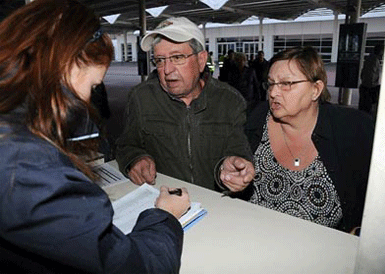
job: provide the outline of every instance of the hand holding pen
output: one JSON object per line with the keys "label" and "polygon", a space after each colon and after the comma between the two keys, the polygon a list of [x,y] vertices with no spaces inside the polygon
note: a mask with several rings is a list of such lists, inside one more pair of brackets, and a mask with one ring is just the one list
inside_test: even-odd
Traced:
{"label": "hand holding pen", "polygon": [[189,209],[190,205],[190,200],[189,195],[186,188],[169,188],[165,186],[161,186],[160,190],[160,194],[155,203],[156,207],[167,211],[173,215],[178,219]]}

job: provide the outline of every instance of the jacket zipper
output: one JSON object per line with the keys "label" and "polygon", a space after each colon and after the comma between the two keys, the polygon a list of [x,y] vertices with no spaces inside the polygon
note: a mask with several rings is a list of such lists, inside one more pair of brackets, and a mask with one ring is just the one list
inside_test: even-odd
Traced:
{"label": "jacket zipper", "polygon": [[193,168],[192,159],[191,139],[191,110],[190,106],[187,106],[187,143],[188,147],[189,163],[191,175],[191,183],[194,184]]}

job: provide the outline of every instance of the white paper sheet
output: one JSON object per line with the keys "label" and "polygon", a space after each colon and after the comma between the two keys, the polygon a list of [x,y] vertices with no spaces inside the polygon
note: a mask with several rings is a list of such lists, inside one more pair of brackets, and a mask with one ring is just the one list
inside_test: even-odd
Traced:
{"label": "white paper sheet", "polygon": [[107,187],[123,182],[127,182],[128,179],[118,170],[113,167],[107,163],[103,163],[95,165],[92,169],[94,170],[94,171],[99,177],[96,182],[99,186],[103,188]]}
{"label": "white paper sheet", "polygon": [[125,234],[130,233],[135,225],[137,219],[140,213],[145,210],[149,208],[153,208],[156,199],[159,195],[159,191],[153,187],[147,184],[144,184],[137,189],[129,193],[120,199],[112,203],[114,211],[113,224],[119,228]]}
{"label": "white paper sheet", "polygon": [[[147,184],[143,184],[142,186],[124,196],[118,200],[113,202],[112,204],[114,211],[113,224],[119,228],[124,234],[130,233],[135,225],[140,213],[145,210],[150,208],[154,208],[154,206],[156,199],[159,195],[159,190]],[[206,214],[206,211],[202,208],[200,203],[193,202],[189,211],[179,219],[180,222],[183,228],[193,221]]]}

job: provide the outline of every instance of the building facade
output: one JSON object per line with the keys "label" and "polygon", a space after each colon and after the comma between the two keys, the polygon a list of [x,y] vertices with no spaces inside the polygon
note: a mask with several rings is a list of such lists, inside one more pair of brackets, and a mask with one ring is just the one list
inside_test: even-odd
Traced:
{"label": "building facade", "polygon": [[[261,25],[260,20],[248,20],[240,24],[225,25],[213,24],[207,24],[201,28],[206,38],[206,49],[213,52],[213,58],[216,62],[219,57],[230,49],[239,52],[243,52],[247,55],[248,59],[253,59],[259,50],[265,51],[265,58],[269,59],[277,52],[284,49],[295,46],[301,46],[309,45],[317,48],[325,63],[336,62],[337,56],[339,31],[340,25],[345,23],[345,15],[332,15],[320,16],[303,16],[291,21],[283,21],[267,19],[263,20]],[[367,24],[366,39],[366,53],[370,52],[371,48],[378,42],[385,43],[385,12],[376,12],[378,13],[367,14],[361,17],[358,22]],[[138,33],[127,33],[112,36],[115,47],[115,61],[137,61],[138,37]]]}

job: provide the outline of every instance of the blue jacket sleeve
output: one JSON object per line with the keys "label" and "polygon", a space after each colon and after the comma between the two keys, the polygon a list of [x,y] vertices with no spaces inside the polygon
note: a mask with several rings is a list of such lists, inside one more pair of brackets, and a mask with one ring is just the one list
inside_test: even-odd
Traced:
{"label": "blue jacket sleeve", "polygon": [[94,273],[179,273],[183,236],[183,231],[178,221],[168,212],[158,209],[153,209],[142,212],[132,233],[126,236],[112,224],[113,209],[107,195],[78,170],[74,168],[67,158],[51,147],[32,144],[30,143],[22,147],[9,144],[0,144],[0,150],[4,153],[0,163],[0,167],[2,175],[0,179],[0,238],[21,249],[37,255],[42,258],[42,263],[47,260],[79,270]]}

